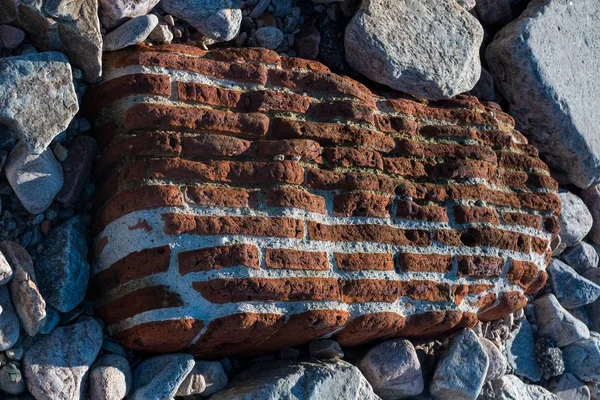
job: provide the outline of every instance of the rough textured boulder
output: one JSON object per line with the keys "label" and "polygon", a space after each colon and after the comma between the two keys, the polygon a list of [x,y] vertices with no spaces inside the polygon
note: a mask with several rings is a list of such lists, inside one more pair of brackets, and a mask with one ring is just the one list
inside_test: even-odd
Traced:
{"label": "rough textured boulder", "polygon": [[600,3],[596,0],[584,0],[573,2],[558,0],[533,0],[519,18],[502,29],[487,48],[486,58],[497,87],[510,104],[510,112],[524,131],[545,156],[549,164],[559,171],[563,171],[571,182],[582,188],[600,182],[600,137],[597,133],[599,98],[600,82],[596,78],[600,72],[600,40],[597,33],[600,28]]}
{"label": "rough textured boulder", "polygon": [[447,98],[471,90],[480,78],[481,70],[479,51],[483,38],[483,29],[475,17],[454,1],[442,0],[363,0],[360,7],[346,28],[345,41],[346,59],[350,66],[372,80],[386,85],[394,89],[429,99]]}
{"label": "rough textured boulder", "polygon": [[98,311],[111,332],[127,347],[161,352],[185,350],[206,358],[256,353],[294,346],[335,331],[333,339],[346,346],[387,337],[432,337],[454,332],[477,322],[500,318],[526,305],[525,294],[534,292],[545,283],[550,238],[556,234],[558,203],[557,186],[532,146],[514,129],[512,119],[492,104],[485,106],[470,96],[434,103],[418,102],[397,93],[378,96],[354,80],[330,73],[323,65],[307,60],[283,58],[266,49],[223,49],[210,52],[183,46],[142,47],[106,54],[106,81],[91,89],[89,98],[103,155],[94,168],[98,180],[95,261],[90,286],[92,296],[99,296]]}

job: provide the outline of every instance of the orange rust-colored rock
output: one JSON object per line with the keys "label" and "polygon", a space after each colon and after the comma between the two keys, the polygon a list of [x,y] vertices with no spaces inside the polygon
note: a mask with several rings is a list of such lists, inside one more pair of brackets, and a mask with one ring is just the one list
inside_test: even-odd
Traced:
{"label": "orange rust-colored rock", "polygon": [[269,50],[241,48],[208,51],[177,45],[132,48],[105,54],[104,82],[90,88],[85,108],[95,124],[102,155],[95,167],[97,215],[93,225],[97,239],[90,294],[110,332],[128,348],[152,352],[188,351],[205,358],[258,354],[304,343],[330,333],[345,346],[397,336],[421,338],[440,337],[476,323],[501,318],[526,304],[526,296],[545,285],[550,240],[557,234],[560,203],[556,195],[557,186],[537,152],[514,127],[514,120],[496,105],[467,96],[436,102],[419,101],[397,92],[375,92],[355,80],[334,74],[318,62],[282,57]]}

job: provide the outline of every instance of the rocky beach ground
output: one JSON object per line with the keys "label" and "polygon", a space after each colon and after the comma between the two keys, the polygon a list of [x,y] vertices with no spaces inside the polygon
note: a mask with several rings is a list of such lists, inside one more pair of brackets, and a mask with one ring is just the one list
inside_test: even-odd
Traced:
{"label": "rocky beach ground", "polygon": [[[520,399],[600,400],[600,135],[597,130],[600,63],[600,3],[594,0],[341,0],[38,0],[0,0],[0,399],[72,400],[233,399]],[[497,103],[512,116],[560,186],[560,233],[553,241],[548,256],[548,282],[539,292],[529,295],[525,307],[497,321],[481,322],[447,337],[411,341],[400,337],[356,347],[343,347],[328,337],[253,358],[197,359],[186,353],[154,355],[127,349],[109,335],[87,292],[94,256],[90,227],[96,207],[93,165],[100,153],[89,114],[94,105],[83,101],[89,88],[103,79],[102,54],[137,45],[183,44],[206,50],[230,47],[262,47],[282,55],[320,61],[336,74],[347,75],[378,90],[394,89],[424,101],[441,101],[463,93]]]}

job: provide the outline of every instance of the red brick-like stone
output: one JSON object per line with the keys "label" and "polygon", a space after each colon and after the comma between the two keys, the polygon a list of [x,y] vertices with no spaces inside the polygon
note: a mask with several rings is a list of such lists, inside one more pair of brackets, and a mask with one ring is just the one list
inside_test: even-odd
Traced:
{"label": "red brick-like stone", "polygon": [[179,272],[183,275],[192,272],[198,272],[207,271],[242,265],[251,268],[259,269],[259,255],[258,250],[255,246],[247,244],[239,244],[237,245],[223,246],[200,249],[181,252],[178,255]]}
{"label": "red brick-like stone", "polygon": [[327,252],[306,251],[287,249],[265,249],[265,264],[267,268],[278,269],[309,270],[326,270],[330,269]]}
{"label": "red brick-like stone", "polygon": [[452,267],[452,255],[428,254],[422,254],[400,253],[398,259],[400,270],[412,272],[433,272],[446,273],[451,271]]}
{"label": "red brick-like stone", "polygon": [[458,256],[458,276],[462,276],[474,278],[481,278],[498,277],[501,275],[504,268],[504,260],[496,257],[472,256]]}
{"label": "red brick-like stone", "polygon": [[341,270],[350,271],[376,270],[389,271],[394,271],[394,263],[392,253],[335,253],[335,259],[337,267]]}

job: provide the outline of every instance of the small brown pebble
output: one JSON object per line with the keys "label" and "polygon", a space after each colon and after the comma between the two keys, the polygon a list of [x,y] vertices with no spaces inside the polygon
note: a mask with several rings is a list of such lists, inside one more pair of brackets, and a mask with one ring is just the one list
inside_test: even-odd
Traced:
{"label": "small brown pebble", "polygon": [[41,224],[41,231],[44,236],[46,236],[49,232],[51,228],[51,221],[48,220],[44,220]]}

